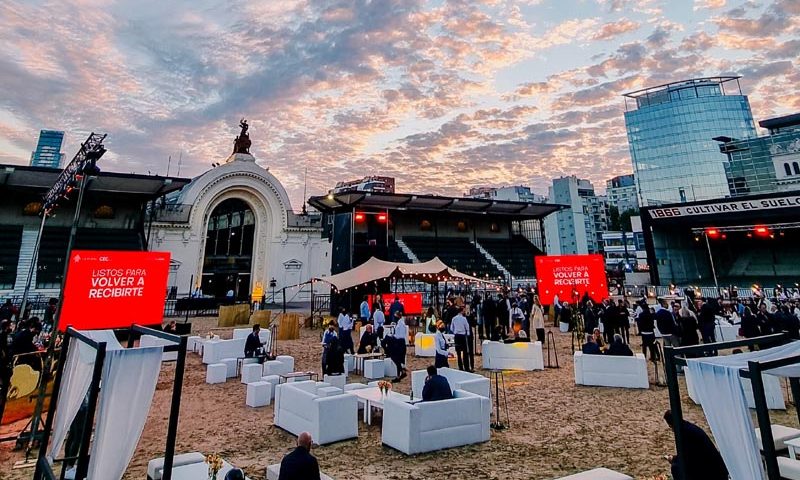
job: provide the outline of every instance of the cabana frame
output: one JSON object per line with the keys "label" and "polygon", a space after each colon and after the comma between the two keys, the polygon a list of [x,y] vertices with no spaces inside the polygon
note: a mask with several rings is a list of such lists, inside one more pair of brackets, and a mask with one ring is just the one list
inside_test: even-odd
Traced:
{"label": "cabana frame", "polygon": [[[771,335],[756,337],[749,339],[714,343],[683,347],[666,346],[664,350],[666,375],[670,404],[674,426],[679,426],[683,418],[682,407],[678,377],[677,366],[686,367],[687,363],[686,355],[698,354],[715,356],[718,350],[755,346],[764,347],[781,345],[786,343],[790,340],[787,334],[780,333]],[[748,372],[744,370],[739,371],[742,377],[751,378],[759,425],[762,435],[762,444],[768,467],[768,475],[770,480],[780,480],[777,470],[777,466],[769,421],[769,417],[761,374],[764,365],[772,362],[763,362],[760,369],[756,366],[757,375],[753,375],[753,371]],[[682,477],[686,477],[685,466],[682,459],[685,459],[682,436],[679,428],[673,428],[679,473]],[[772,461],[777,476],[771,476],[769,469],[770,451]],[[766,431],[762,422],[762,416],[766,423]],[[760,362],[749,362],[751,367]]]}
{"label": "cabana frame", "polygon": [[[81,479],[85,478],[88,471],[89,461],[89,450],[93,429],[95,412],[100,391],[100,384],[107,347],[107,342],[98,342],[70,326],[65,332],[47,417],[45,424],[34,476],[34,480],[57,480],[65,478],[65,460],[76,460],[76,478]],[[77,458],[53,459],[53,462],[60,461],[62,465],[60,474],[56,474],[54,467],[47,459],[47,449],[52,429],[64,368],[70,343],[78,340],[93,348],[96,352],[92,379],[88,390],[89,400],[87,413],[83,427],[79,453]],[[178,352],[173,387],[164,459],[163,480],[171,480],[173,461],[176,445],[181,393],[185,366],[185,358],[187,346],[187,337],[175,335],[134,324],[129,329],[127,348],[133,347],[135,334],[151,335],[174,343],[175,344],[162,346],[164,352]]]}

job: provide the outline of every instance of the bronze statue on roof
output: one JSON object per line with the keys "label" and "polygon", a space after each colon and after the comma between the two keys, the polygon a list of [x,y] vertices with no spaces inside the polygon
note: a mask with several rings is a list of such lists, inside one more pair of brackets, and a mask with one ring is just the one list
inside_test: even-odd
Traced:
{"label": "bronze statue on roof", "polygon": [[239,153],[246,154],[250,154],[249,149],[251,145],[251,141],[247,132],[249,127],[245,119],[241,119],[240,122],[241,131],[239,135],[235,138],[233,153],[235,154]]}

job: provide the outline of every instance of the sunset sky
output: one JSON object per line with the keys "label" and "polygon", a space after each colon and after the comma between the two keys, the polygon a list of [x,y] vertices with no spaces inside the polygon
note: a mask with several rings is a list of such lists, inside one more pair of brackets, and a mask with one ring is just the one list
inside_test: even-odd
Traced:
{"label": "sunset sky", "polygon": [[101,168],[106,171],[166,174],[168,156],[173,155],[171,174],[177,174],[177,158],[182,151],[181,176],[196,176],[230,155],[240,117],[249,119],[253,155],[283,182],[297,211],[302,201],[304,167],[308,169],[308,194],[322,194],[337,181],[373,174],[396,176],[398,191],[461,195],[471,186],[524,184],[545,195],[552,177],[574,174],[591,180],[603,191],[606,178],[632,171],[624,129],[622,93],[647,86],[703,75],[740,74],[756,120],[800,111],[800,1],[664,0],[305,1],[299,0],[197,1],[5,0],[0,7],[0,163],[27,164],[40,128],[66,130],[65,152],[68,161],[90,131],[109,133]]}

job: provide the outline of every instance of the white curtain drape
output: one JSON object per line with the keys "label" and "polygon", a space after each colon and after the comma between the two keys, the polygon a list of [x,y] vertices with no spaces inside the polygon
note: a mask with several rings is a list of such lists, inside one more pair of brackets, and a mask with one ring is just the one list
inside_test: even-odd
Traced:
{"label": "white curtain drape", "polygon": [[52,459],[57,456],[62,446],[68,431],[85,397],[91,382],[95,360],[96,350],[77,339],[73,339],[68,349],[66,362],[62,371],[62,378],[59,391],[58,402],[53,425],[53,435],[48,456]]}
{"label": "white curtain drape", "polygon": [[[693,386],[725,463],[733,480],[764,480],[764,475],[758,444],[739,373],[743,369],[747,369],[749,360],[763,362],[800,355],[800,342],[792,342],[788,344],[759,351],[733,355],[687,360],[687,364],[694,381]],[[768,371],[771,375],[790,377],[800,377],[800,363]]]}
{"label": "white curtain drape", "polygon": [[163,346],[109,351],[106,357],[102,377],[102,387],[96,425],[87,480],[116,480],[121,479],[133,455],[141,434],[151,405],[161,366]]}

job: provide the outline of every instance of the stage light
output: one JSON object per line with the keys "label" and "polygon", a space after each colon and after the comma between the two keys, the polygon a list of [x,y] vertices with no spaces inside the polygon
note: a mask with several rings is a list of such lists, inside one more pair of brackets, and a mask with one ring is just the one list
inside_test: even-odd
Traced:
{"label": "stage light", "polygon": [[383,223],[387,221],[388,217],[386,214],[380,213],[382,214],[378,214],[377,217],[378,222]]}
{"label": "stage light", "polygon": [[756,226],[754,230],[756,234],[763,237],[763,236],[767,236],[770,234],[770,230],[765,226]]}
{"label": "stage light", "polygon": [[753,236],[753,234],[748,232],[747,235],[748,238],[752,238]]}
{"label": "stage light", "polygon": [[720,234],[719,230],[715,228],[709,228],[705,231],[707,236],[713,238],[717,238]]}
{"label": "stage light", "polygon": [[356,222],[363,222],[365,219],[365,214],[363,213],[355,213],[355,214],[354,218]]}
{"label": "stage light", "polygon": [[727,234],[723,233],[721,236],[722,239],[727,239]]}

